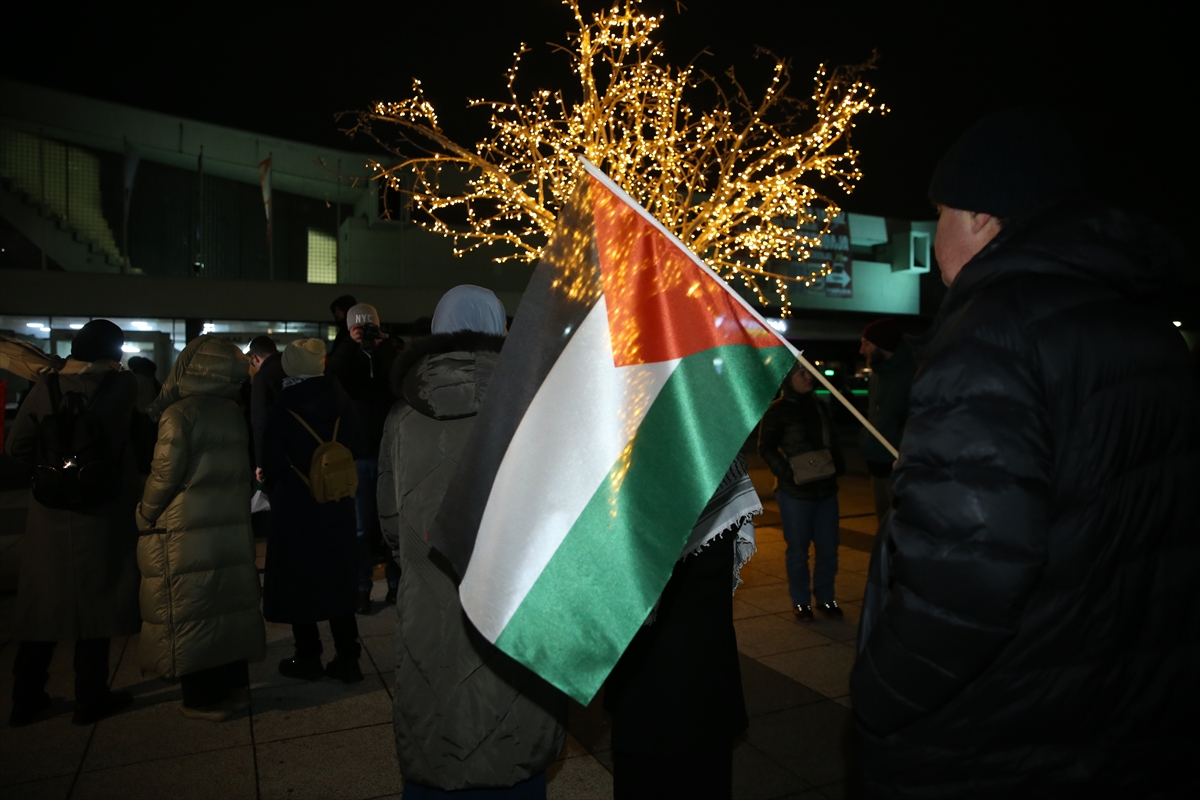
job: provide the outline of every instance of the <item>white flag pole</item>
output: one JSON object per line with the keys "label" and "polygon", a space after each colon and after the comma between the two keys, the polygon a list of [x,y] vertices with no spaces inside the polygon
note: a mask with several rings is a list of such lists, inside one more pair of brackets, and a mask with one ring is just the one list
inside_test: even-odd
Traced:
{"label": "white flag pole", "polygon": [[586,172],[594,177],[626,202],[658,230],[690,257],[695,264],[710,275],[745,309],[761,322],[764,329],[772,333],[812,375],[818,379],[894,457],[898,459],[898,451],[853,405],[850,401],[827,380],[820,370],[816,368],[784,337],[768,325],[761,315],[704,261],[676,236],[611,179],[584,156],[576,155]]}

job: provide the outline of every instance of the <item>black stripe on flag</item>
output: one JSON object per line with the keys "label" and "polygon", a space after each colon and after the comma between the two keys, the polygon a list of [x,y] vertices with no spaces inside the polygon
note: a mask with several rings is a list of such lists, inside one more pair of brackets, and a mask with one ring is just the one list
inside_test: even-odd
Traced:
{"label": "black stripe on flag", "polygon": [[582,321],[602,295],[602,291],[588,181],[584,176],[559,214],[556,226],[525,291],[491,380],[489,389],[429,534],[429,543],[449,559],[461,579],[470,560],[478,530],[497,473],[511,441],[532,400]]}

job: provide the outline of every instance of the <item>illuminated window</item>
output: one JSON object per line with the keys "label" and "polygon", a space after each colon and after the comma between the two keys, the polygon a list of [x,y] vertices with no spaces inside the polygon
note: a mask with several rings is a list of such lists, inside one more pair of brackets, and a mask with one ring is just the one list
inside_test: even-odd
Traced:
{"label": "illuminated window", "polygon": [[328,284],[337,283],[337,241],[335,236],[310,228],[308,235],[307,282],[311,283]]}

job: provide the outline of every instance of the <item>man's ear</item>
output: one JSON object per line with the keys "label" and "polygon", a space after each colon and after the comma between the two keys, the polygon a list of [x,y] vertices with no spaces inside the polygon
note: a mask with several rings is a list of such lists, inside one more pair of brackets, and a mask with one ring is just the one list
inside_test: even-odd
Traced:
{"label": "man's ear", "polygon": [[978,234],[994,220],[994,216],[983,212],[969,212],[970,220],[969,224],[971,234]]}

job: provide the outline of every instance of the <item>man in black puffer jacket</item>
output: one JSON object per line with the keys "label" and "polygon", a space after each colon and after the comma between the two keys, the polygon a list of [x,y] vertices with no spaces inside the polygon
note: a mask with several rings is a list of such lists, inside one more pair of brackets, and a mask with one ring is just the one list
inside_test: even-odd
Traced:
{"label": "man in black puffer jacket", "polygon": [[940,212],[935,254],[949,289],[932,329],[915,343],[920,361],[896,473],[897,506],[882,531],[874,553],[851,689],[856,716],[858,771],[867,797],[958,797],[1193,796],[1200,696],[1200,388],[1166,307],[1200,302],[1194,287],[1184,282],[1179,248],[1151,224],[1073,193],[1072,149],[1060,122],[1038,109],[1011,109],[978,122],[948,153],[936,171],[930,193]]}

